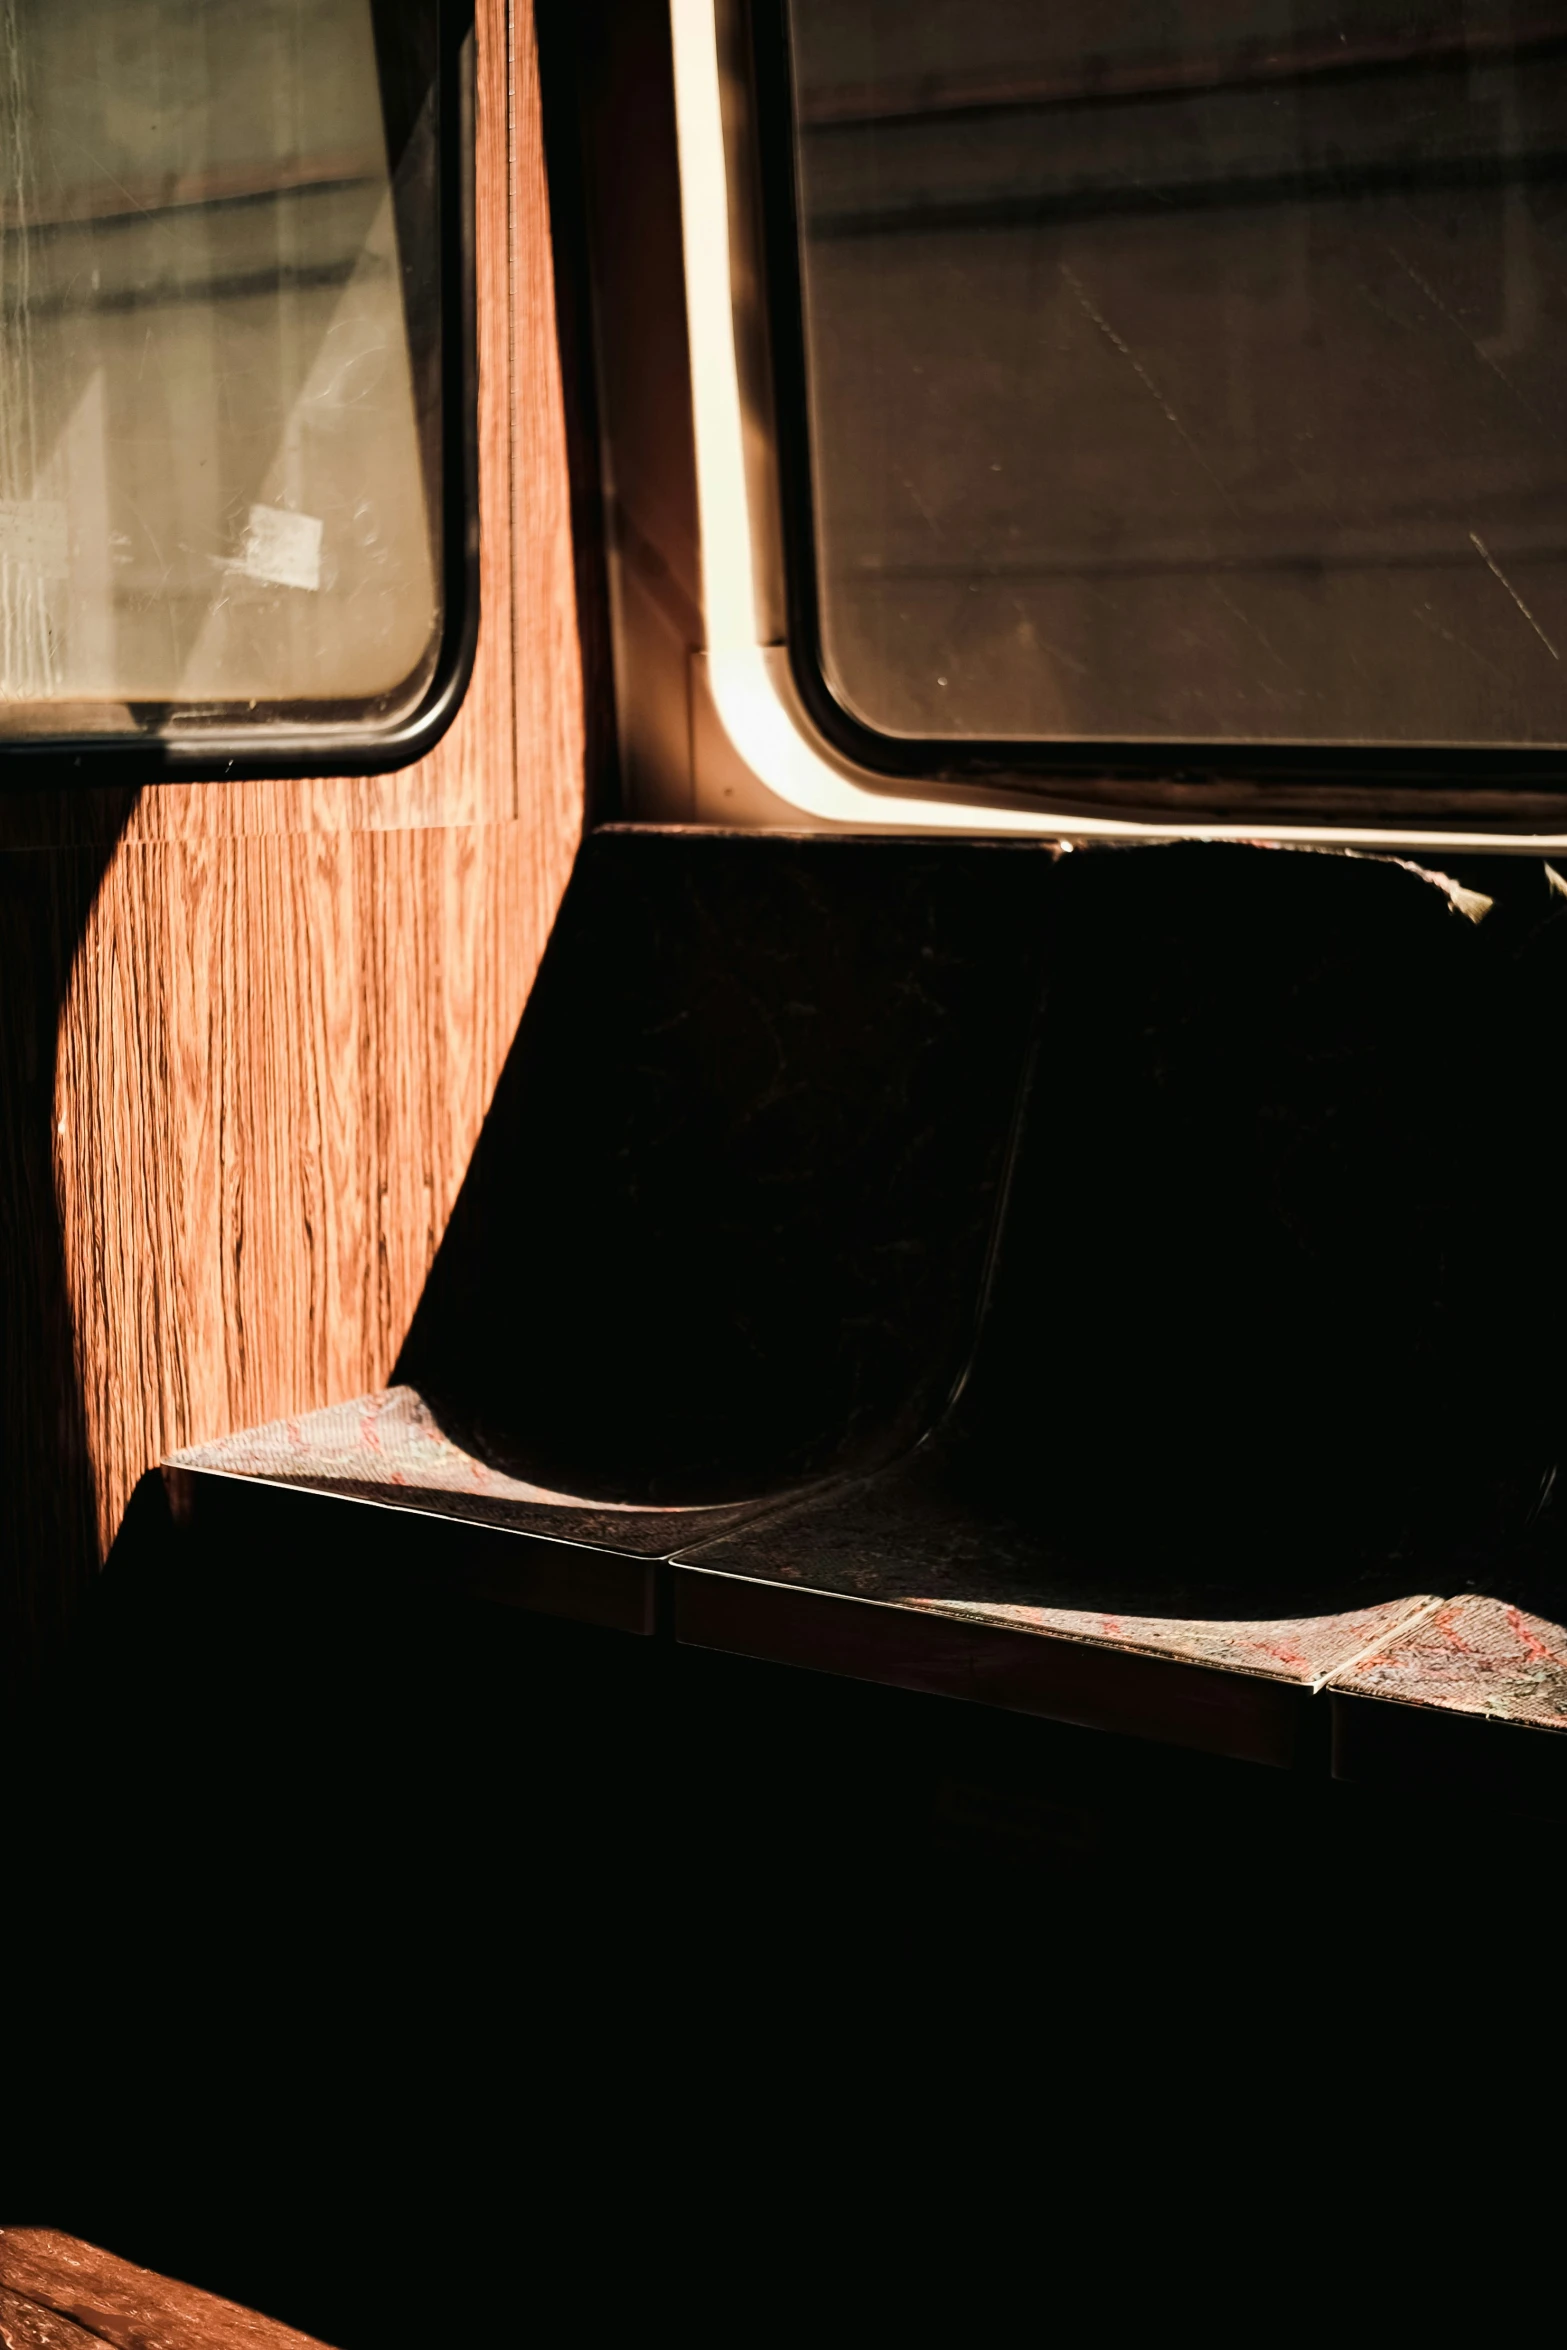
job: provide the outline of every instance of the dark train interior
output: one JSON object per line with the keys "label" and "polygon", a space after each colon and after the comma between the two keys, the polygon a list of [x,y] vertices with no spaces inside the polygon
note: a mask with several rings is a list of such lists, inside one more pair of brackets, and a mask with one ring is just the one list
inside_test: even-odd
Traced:
{"label": "dark train interior", "polygon": [[[588,2325],[672,2233],[808,2149],[836,2220],[861,2192],[850,2147],[911,2096],[949,2159],[1039,2105],[1069,2139],[1096,2049],[1290,2043],[1307,2073],[1333,1996],[1372,2011],[1471,1984],[1502,1928],[1543,1946],[1567,1790],[1567,1395],[1553,1237],[1567,1151],[1567,383],[1567,7],[1524,0],[247,0],[0,0],[0,1984],[0,2343],[7,2350],[373,2350]],[[944,2100],[973,2095],[985,2115],[942,2138]]]}

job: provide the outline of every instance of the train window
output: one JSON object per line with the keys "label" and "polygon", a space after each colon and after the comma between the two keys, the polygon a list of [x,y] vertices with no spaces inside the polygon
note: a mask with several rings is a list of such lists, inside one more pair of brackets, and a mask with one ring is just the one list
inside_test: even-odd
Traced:
{"label": "train window", "polygon": [[[1078,811],[1236,823],[1560,834],[1567,819],[1567,464],[1557,420],[1567,391],[1567,6],[1546,0],[1059,0],[753,0],[744,8],[674,0],[683,173],[701,168],[696,19],[714,45],[727,161],[736,376],[744,433],[773,447],[779,583],[791,682],[827,763],[872,785],[1044,795]],[[703,429],[704,242],[686,190],[699,439]],[[768,527],[748,446],[753,566],[764,572]]]}
{"label": "train window", "polygon": [[419,749],[455,698],[472,633],[465,314],[466,53],[463,22],[438,0],[7,0],[0,91],[0,750],[34,756],[46,745],[188,772],[391,763]]}

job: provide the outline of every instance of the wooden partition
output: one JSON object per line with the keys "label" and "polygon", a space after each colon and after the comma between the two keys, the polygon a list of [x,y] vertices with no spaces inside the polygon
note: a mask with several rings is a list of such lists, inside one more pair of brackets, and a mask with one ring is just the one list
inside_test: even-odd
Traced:
{"label": "wooden partition", "polygon": [[27,790],[0,795],[0,1643],[25,1678],[70,1623],[140,1476],[172,1447],[363,1391],[386,1379],[425,1278],[540,958],[582,829],[586,730],[567,445],[535,34],[528,0],[478,0],[477,162],[482,618],[475,677],[455,726],[429,758],[388,777],[160,787],[139,794]]}

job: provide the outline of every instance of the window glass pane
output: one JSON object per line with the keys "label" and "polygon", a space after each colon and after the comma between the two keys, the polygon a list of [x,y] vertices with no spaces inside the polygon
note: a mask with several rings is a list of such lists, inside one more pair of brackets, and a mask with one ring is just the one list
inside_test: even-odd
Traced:
{"label": "window glass pane", "polygon": [[1567,741],[1567,7],[1527,0],[1080,0],[790,0],[819,597],[827,678],[850,711],[882,731],[913,736],[1524,745]]}
{"label": "window glass pane", "polygon": [[0,0],[0,722],[13,734],[388,713],[418,696],[439,638],[438,228],[433,8],[355,0]]}

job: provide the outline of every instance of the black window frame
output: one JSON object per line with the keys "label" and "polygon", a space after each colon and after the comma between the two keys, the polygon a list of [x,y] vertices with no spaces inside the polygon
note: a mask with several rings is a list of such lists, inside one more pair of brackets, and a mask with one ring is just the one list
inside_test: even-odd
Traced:
{"label": "black window frame", "polygon": [[747,245],[762,286],[788,655],[792,680],[805,713],[826,744],[860,770],[865,788],[935,799],[1037,805],[1053,814],[1185,830],[1254,821],[1261,832],[1289,824],[1396,833],[1484,833],[1498,838],[1567,833],[1567,747],[1393,746],[920,738],[882,734],[849,711],[828,682],[818,581],[789,0],[730,0],[739,14],[733,53],[746,75],[747,152],[728,155]]}
{"label": "black window frame", "polygon": [[441,619],[429,678],[413,707],[386,721],[313,719],[305,699],[298,725],[268,720],[259,727],[193,726],[189,731],[0,736],[0,792],[43,787],[134,788],[162,783],[369,775],[409,767],[433,748],[458,714],[473,671],[480,614],[475,142],[476,80],[474,0],[428,0],[435,17],[439,215],[440,551]]}

